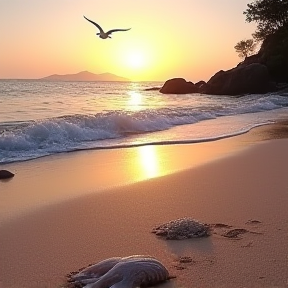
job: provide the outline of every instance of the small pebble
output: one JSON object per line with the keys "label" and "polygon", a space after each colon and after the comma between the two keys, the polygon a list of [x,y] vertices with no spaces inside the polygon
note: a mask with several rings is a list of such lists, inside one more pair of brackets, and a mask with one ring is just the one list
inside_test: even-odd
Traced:
{"label": "small pebble", "polygon": [[14,174],[11,172],[7,170],[0,170],[0,179],[8,179],[14,177]]}

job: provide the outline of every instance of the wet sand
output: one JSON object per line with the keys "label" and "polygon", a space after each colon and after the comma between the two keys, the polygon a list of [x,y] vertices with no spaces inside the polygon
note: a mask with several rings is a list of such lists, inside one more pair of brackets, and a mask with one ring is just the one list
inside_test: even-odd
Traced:
{"label": "wet sand", "polygon": [[[159,259],[176,278],[159,287],[282,287],[287,287],[288,271],[288,177],[288,135],[287,122],[259,127],[246,134],[227,139],[207,143],[164,146],[152,146],[104,151],[84,151],[43,158],[18,164],[3,165],[0,169],[7,169],[17,173],[12,180],[0,182],[0,288],[26,288],[62,287],[67,273],[109,257],[139,254],[151,255]],[[150,232],[155,225],[182,217],[191,217],[206,223],[221,223],[250,231],[237,238],[221,237],[222,230],[206,238],[177,241],[160,239]],[[191,262],[184,264],[181,257],[190,257]]]}

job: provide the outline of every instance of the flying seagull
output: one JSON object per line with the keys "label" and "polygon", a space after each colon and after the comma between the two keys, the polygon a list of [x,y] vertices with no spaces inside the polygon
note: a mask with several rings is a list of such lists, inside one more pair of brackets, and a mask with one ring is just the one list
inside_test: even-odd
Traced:
{"label": "flying seagull", "polygon": [[94,25],[99,29],[100,33],[96,33],[99,37],[103,39],[110,38],[111,38],[110,35],[111,33],[119,31],[127,31],[131,29],[132,28],[126,29],[113,29],[106,32],[104,32],[102,28],[96,23],[91,20],[90,20],[84,16],[85,19]]}

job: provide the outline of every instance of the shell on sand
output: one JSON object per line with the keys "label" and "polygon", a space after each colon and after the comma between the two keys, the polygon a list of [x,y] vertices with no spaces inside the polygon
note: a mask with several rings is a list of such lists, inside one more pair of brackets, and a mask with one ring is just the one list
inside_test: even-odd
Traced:
{"label": "shell on sand", "polygon": [[106,259],[95,264],[89,266],[85,268],[81,269],[81,271],[76,274],[70,276],[71,280],[81,282],[81,280],[83,280],[90,279],[95,278],[97,279],[105,274],[111,269],[118,263],[120,262],[122,258],[120,257],[115,257],[107,259]]}
{"label": "shell on sand", "polygon": [[154,285],[167,280],[171,278],[168,271],[160,261],[153,257],[140,255],[135,255],[121,258],[119,257],[110,258],[85,268],[75,275],[71,275],[68,281],[73,285],[69,287],[105,288],[111,287],[116,288],[134,288],[144,286]]}
{"label": "shell on sand", "polygon": [[206,237],[210,235],[210,229],[209,225],[200,222],[192,218],[188,217],[186,218],[182,218],[175,220],[173,220],[155,227],[153,228],[152,233],[154,233],[158,236],[164,237],[165,239],[170,240],[180,240],[185,239],[202,237]]}
{"label": "shell on sand", "polygon": [[[233,226],[221,223],[209,224],[205,224],[198,221],[190,217],[186,217],[175,220],[173,220],[155,227],[152,229],[152,233],[154,233],[158,236],[165,238],[167,240],[179,240],[193,238],[206,237],[214,234],[228,238],[237,240],[242,239],[241,236],[247,232],[255,234],[262,234],[261,232],[255,231],[250,231],[244,228],[234,228]],[[253,224],[254,226],[262,222],[257,220],[252,220],[245,223],[248,224]]]}

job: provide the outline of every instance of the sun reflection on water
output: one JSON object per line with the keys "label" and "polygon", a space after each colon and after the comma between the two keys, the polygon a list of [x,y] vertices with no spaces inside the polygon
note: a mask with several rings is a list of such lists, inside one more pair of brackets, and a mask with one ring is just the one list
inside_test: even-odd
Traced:
{"label": "sun reflection on water", "polygon": [[133,91],[129,91],[128,94],[131,97],[128,100],[128,107],[132,110],[136,111],[141,110],[142,100],[142,96],[139,92]]}

